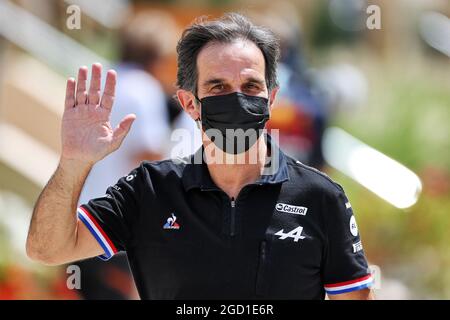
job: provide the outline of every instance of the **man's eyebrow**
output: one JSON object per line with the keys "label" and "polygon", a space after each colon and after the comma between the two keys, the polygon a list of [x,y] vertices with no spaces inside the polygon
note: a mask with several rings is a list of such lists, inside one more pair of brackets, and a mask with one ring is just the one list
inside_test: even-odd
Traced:
{"label": "man's eyebrow", "polygon": [[220,84],[226,82],[224,79],[218,78],[214,78],[206,80],[202,83],[202,86],[207,86],[215,84]]}
{"label": "man's eyebrow", "polygon": [[250,77],[248,78],[247,78],[245,82],[248,83],[254,83],[258,84],[263,85],[265,84],[265,80],[259,79],[260,78]]}
{"label": "man's eyebrow", "polygon": [[[221,78],[210,78],[212,79],[205,80],[202,84],[202,86],[206,87],[207,86],[217,84],[222,84],[226,82],[226,80]],[[253,77],[247,77],[249,78],[245,79],[245,83],[255,83],[261,85],[265,85],[265,80],[259,78]]]}

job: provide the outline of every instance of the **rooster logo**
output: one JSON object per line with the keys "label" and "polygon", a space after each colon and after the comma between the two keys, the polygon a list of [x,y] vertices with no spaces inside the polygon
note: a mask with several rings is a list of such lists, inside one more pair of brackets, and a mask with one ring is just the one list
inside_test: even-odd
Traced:
{"label": "rooster logo", "polygon": [[166,223],[164,224],[163,228],[166,229],[179,229],[180,227],[180,226],[176,221],[177,219],[173,212],[171,215],[172,216],[168,218]]}

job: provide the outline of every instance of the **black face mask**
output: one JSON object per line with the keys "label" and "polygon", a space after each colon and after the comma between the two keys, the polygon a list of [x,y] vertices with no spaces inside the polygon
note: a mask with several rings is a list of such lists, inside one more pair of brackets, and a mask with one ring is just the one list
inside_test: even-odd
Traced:
{"label": "black face mask", "polygon": [[265,125],[269,118],[269,106],[267,98],[247,95],[242,93],[235,92],[230,94],[206,97],[200,100],[202,106],[201,111],[201,120],[203,129],[214,144],[226,153],[237,154],[247,151],[250,147],[254,145],[260,136]]}

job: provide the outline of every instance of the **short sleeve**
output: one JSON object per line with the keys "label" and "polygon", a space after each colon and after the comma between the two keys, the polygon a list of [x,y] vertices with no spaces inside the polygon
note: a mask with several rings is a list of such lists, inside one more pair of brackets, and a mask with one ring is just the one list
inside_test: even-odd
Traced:
{"label": "short sleeve", "polygon": [[78,217],[86,226],[104,250],[104,254],[98,257],[104,260],[108,260],[119,251],[126,251],[127,247],[131,246],[134,240],[133,235],[135,234],[134,230],[139,218],[140,191],[142,182],[142,167],[132,170],[128,175],[123,177],[114,185],[108,188],[104,196],[90,200],[87,204],[80,205],[77,211]]}
{"label": "short sleeve", "polygon": [[327,208],[325,220],[326,221],[327,245],[323,271],[324,285],[326,293],[330,295],[345,293],[370,287],[372,279],[364,252],[355,217],[351,205],[340,185],[337,192],[333,192],[326,197],[326,202],[325,207]]}

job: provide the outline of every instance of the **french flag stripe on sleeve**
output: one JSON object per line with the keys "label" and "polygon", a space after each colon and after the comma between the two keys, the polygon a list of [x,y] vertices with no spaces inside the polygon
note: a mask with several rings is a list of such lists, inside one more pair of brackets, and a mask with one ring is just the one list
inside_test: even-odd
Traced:
{"label": "french flag stripe on sleeve", "polygon": [[350,281],[342,282],[334,284],[328,284],[324,286],[327,294],[340,294],[362,289],[367,288],[371,285],[373,280],[371,274],[366,275],[366,276],[356,279]]}
{"label": "french flag stripe on sleeve", "polygon": [[100,226],[95,219],[84,207],[80,207],[77,209],[78,217],[86,226],[94,236],[104,250],[105,254],[101,257],[104,259],[110,259],[113,255],[117,253],[117,249],[107,235]]}

